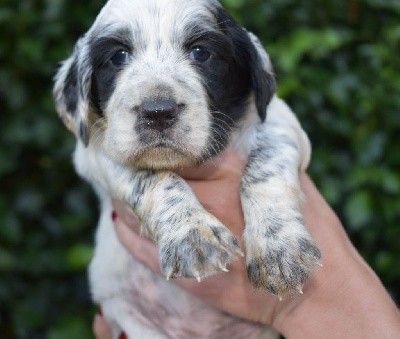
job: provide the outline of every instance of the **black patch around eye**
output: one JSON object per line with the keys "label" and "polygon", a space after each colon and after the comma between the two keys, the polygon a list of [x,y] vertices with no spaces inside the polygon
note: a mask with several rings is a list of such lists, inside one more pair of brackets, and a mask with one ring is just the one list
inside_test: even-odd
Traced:
{"label": "black patch around eye", "polygon": [[[211,47],[214,51],[218,50],[208,62],[197,67],[207,91],[210,101],[209,103],[212,111],[218,111],[218,119],[223,119],[229,126],[233,126],[244,114],[244,108],[251,91],[251,77],[247,67],[243,65],[234,55],[232,44],[223,48],[216,42],[211,42]],[[216,43],[217,46],[212,45]]]}
{"label": "black patch around eye", "polygon": [[110,65],[108,65],[94,71],[92,77],[92,86],[90,94],[91,101],[96,108],[98,112],[101,116],[107,103],[115,89],[115,83],[118,72]]}
{"label": "black patch around eye", "polygon": [[133,49],[129,31],[121,29],[114,32],[110,36],[106,36],[98,38],[93,38],[90,47],[90,61],[93,69],[91,93],[90,94],[91,99],[99,114],[101,114],[105,106],[115,89],[115,83],[117,75],[121,70],[129,61]]}
{"label": "black patch around eye", "polygon": [[194,65],[203,80],[203,84],[207,92],[209,100],[209,105],[212,116],[212,134],[209,141],[210,147],[206,152],[208,156],[217,154],[226,146],[229,141],[230,130],[243,118],[246,113],[246,109],[253,87],[249,53],[254,47],[249,39],[245,30],[223,11],[216,9],[215,16],[216,24],[212,25],[217,28],[209,32],[205,31],[202,27],[198,27],[191,30],[194,35],[193,41],[194,45],[201,44],[214,52],[212,58],[205,63],[195,63]]}
{"label": "black patch around eye", "polygon": [[131,49],[125,45],[113,39],[103,39],[92,46],[90,56],[91,63],[94,69],[97,69],[105,65],[118,53],[122,51],[129,53],[131,53]]}
{"label": "black patch around eye", "polygon": [[200,46],[203,48],[213,52],[217,55],[226,58],[230,58],[233,56],[233,52],[232,47],[229,40],[226,35],[218,31],[210,31],[198,26],[188,28],[188,31],[192,32],[192,35],[187,37],[184,47],[190,53],[194,47]]}

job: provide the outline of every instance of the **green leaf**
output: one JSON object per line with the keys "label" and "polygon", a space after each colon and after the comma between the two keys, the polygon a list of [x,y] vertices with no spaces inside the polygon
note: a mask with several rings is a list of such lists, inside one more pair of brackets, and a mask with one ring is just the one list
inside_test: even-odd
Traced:
{"label": "green leaf", "polygon": [[91,326],[82,319],[77,317],[72,316],[67,319],[63,319],[63,321],[54,328],[48,331],[46,338],[49,339],[70,339],[74,338],[85,339],[92,339],[93,335],[91,330]]}
{"label": "green leaf", "polygon": [[369,193],[365,191],[358,191],[350,196],[345,208],[346,216],[349,221],[349,228],[354,231],[358,231],[368,223],[372,218],[373,212],[373,206],[371,197]]}
{"label": "green leaf", "polygon": [[300,62],[303,57],[307,55],[317,60],[323,58],[328,57],[330,53],[350,40],[353,35],[348,31],[339,31],[332,29],[320,29],[316,30],[308,28],[301,28],[286,39],[282,39],[279,43],[270,46],[269,50],[278,63],[281,69],[288,73],[293,72],[300,66]]}
{"label": "green leaf", "polygon": [[93,246],[85,244],[77,244],[70,248],[67,253],[67,265],[69,269],[74,270],[76,271],[81,270],[86,268],[90,262],[93,256]]}

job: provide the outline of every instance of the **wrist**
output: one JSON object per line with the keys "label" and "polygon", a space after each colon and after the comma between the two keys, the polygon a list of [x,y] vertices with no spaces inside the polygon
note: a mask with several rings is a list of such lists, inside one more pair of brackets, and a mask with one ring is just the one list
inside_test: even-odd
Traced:
{"label": "wrist", "polygon": [[312,333],[322,334],[315,329],[318,322],[321,323],[323,317],[329,317],[328,313],[340,312],[340,299],[344,296],[340,290],[344,288],[346,279],[342,276],[337,275],[330,265],[326,263],[326,258],[324,258],[324,266],[316,269],[310,277],[303,289],[303,295],[298,295],[288,298],[278,305],[272,320],[272,326],[275,328],[287,338],[313,338]]}
{"label": "wrist", "polygon": [[272,325],[287,338],[291,339],[302,338],[321,338],[321,334],[326,333],[325,337],[346,338],[391,338],[400,332],[400,316],[395,305],[386,292],[375,273],[371,270],[350,244],[348,250],[325,260],[324,267],[318,268],[310,278],[304,289],[304,295],[288,300],[277,306]]}

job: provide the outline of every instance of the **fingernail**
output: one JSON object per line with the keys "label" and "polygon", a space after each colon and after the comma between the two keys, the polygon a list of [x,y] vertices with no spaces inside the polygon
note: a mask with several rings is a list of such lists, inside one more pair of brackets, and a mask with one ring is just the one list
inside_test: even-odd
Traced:
{"label": "fingernail", "polygon": [[115,222],[118,216],[117,212],[115,211],[113,211],[111,217],[113,221],[114,222]]}
{"label": "fingernail", "polygon": [[123,332],[122,332],[119,337],[119,339],[127,339],[127,337],[125,333]]}

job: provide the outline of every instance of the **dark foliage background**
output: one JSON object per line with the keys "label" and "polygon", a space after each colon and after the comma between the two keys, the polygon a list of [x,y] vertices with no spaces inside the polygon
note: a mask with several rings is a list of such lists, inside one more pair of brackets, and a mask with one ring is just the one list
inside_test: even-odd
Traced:
{"label": "dark foliage background", "polygon": [[[93,232],[96,219],[97,203],[89,188],[76,177],[69,161],[75,139],[64,128],[55,113],[51,96],[52,78],[58,62],[69,54],[75,41],[90,25],[103,2],[99,0],[2,0],[0,6],[0,338],[90,338],[93,311],[87,290],[85,268],[91,256]],[[314,145],[314,153],[310,173],[324,195],[340,216],[357,247],[379,275],[394,298],[400,301],[400,58],[400,2],[396,0],[349,0],[345,1],[271,0],[224,0],[224,4],[246,27],[258,34],[266,45],[276,67],[279,94],[287,100],[298,114]]]}

